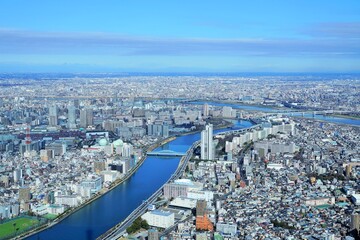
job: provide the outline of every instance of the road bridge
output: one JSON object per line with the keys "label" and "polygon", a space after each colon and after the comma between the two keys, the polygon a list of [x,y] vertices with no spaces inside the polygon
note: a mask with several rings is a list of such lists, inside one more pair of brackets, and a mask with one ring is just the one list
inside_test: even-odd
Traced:
{"label": "road bridge", "polygon": [[148,152],[147,155],[150,156],[162,156],[167,157],[167,156],[171,157],[175,156],[176,157],[180,157],[186,155],[186,153],[178,152],[170,150],[160,150],[162,151],[158,151]]}

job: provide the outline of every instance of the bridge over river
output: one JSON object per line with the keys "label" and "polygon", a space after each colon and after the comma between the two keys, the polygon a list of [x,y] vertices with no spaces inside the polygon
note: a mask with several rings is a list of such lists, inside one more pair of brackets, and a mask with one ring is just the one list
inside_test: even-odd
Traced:
{"label": "bridge over river", "polygon": [[160,150],[162,151],[158,151],[148,152],[147,155],[150,156],[156,156],[173,157],[180,157],[186,155],[186,153],[178,152],[170,150]]}

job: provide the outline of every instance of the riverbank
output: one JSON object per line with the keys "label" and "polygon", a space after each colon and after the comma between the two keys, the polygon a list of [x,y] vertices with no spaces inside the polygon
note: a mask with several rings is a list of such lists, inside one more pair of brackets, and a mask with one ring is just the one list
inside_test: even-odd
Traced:
{"label": "riverbank", "polygon": [[[185,103],[195,103],[199,104],[208,103],[209,105],[213,105],[210,103],[229,105],[229,104],[234,105],[238,105],[238,109],[242,109],[243,106],[245,110],[246,107],[255,108],[265,108],[273,110],[278,110],[295,111],[295,109],[289,108],[284,106],[270,105],[257,104],[245,103],[240,101],[232,100],[205,100],[207,99],[203,100],[200,99],[196,100],[190,100]],[[246,110],[253,111],[257,111],[256,109],[250,110],[252,109],[248,109]]]}
{"label": "riverbank", "polygon": [[[312,117],[294,116],[292,117],[295,118],[302,119],[311,120],[319,122],[330,123],[342,126],[349,126],[356,127],[360,127],[360,119],[358,119],[342,118],[345,120],[354,121],[356,122],[351,123],[347,122],[333,121],[331,121],[332,118],[336,119],[336,117],[326,115],[325,117],[324,115],[324,119],[320,118]],[[327,117],[329,118],[326,118]]]}
{"label": "riverbank", "polygon": [[356,120],[360,120],[360,117],[346,115],[338,114],[330,114],[327,116],[342,118],[344,118]]}
{"label": "riverbank", "polygon": [[176,139],[175,135],[167,138],[153,144],[146,148],[146,150],[140,160],[136,163],[135,167],[130,170],[123,178],[115,180],[108,188],[104,188],[98,193],[78,206],[72,209],[69,209],[64,212],[51,221],[47,223],[29,231],[18,236],[14,237],[14,239],[24,239],[34,235],[47,229],[52,227],[86,206],[90,204],[96,200],[110,192],[117,187],[130,178],[138,169],[144,162],[147,156],[146,152],[150,151],[167,143]]}

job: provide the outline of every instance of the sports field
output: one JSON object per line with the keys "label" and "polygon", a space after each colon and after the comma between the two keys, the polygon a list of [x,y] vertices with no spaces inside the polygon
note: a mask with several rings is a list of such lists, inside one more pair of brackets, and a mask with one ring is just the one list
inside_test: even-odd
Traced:
{"label": "sports field", "polygon": [[21,217],[23,218],[18,218],[2,224],[0,224],[0,239],[13,234],[15,231],[20,232],[25,229],[29,228],[30,226],[35,225],[38,223],[38,220],[34,219],[27,218]]}

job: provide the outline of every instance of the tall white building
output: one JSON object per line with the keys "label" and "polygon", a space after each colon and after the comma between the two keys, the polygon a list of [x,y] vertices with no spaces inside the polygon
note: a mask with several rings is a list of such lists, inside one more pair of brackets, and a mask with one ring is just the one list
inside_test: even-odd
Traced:
{"label": "tall white building", "polygon": [[206,102],[203,106],[203,115],[205,118],[209,116],[209,106]]}
{"label": "tall white building", "polygon": [[211,124],[205,126],[205,131],[204,129],[201,133],[201,159],[212,160],[214,159],[215,155],[215,150],[213,140],[213,125]]}
{"label": "tall white building", "polygon": [[49,109],[49,125],[51,126],[55,126],[57,125],[58,117],[58,109],[56,105],[52,106],[50,106]]}
{"label": "tall white building", "polygon": [[80,112],[80,127],[86,128],[87,127],[91,125],[93,125],[93,109],[87,108],[86,109],[82,109]]}
{"label": "tall white building", "polygon": [[68,107],[68,128],[73,129],[77,128],[76,127],[76,110],[75,106],[71,105],[69,106]]}

